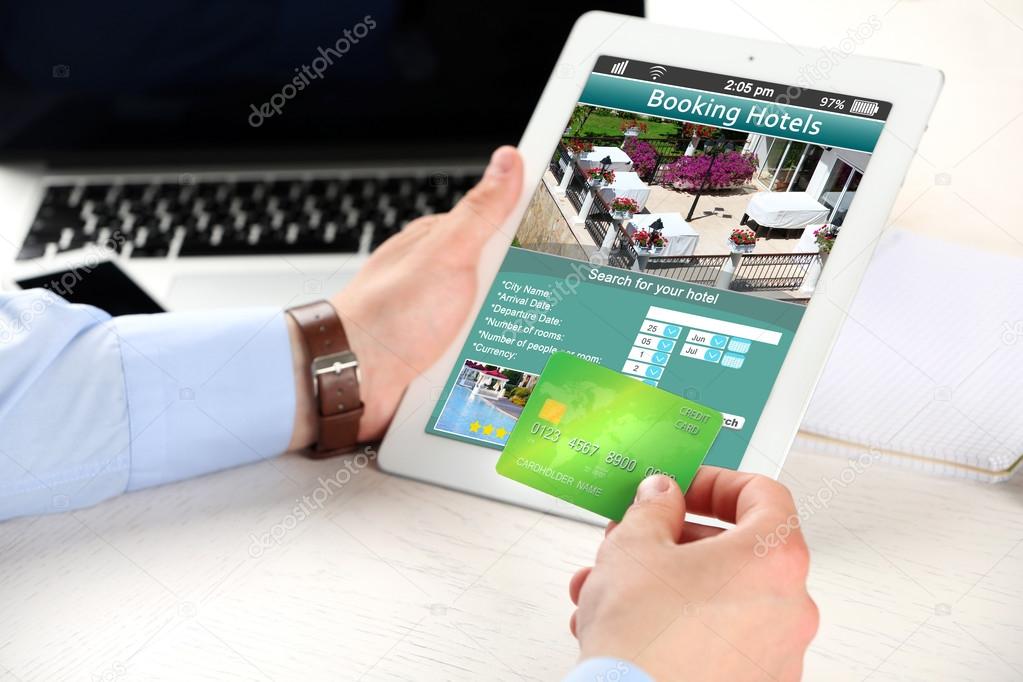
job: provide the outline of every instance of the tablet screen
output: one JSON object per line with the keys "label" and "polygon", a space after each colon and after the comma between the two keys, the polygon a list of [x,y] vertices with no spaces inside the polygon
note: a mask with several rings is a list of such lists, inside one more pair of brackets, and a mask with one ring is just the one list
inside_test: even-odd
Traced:
{"label": "tablet screen", "polygon": [[706,459],[707,464],[738,468],[804,312],[842,227],[891,107],[890,103],[814,89],[827,78],[823,63],[808,68],[797,84],[779,84],[601,55],[567,121],[505,259],[427,425],[428,432],[500,450],[552,352],[565,351],[724,412],[725,424]]}

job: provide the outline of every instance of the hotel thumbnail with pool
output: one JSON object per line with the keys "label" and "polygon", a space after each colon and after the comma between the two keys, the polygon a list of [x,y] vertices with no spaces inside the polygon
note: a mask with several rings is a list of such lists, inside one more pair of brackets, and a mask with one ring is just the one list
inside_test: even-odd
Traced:
{"label": "hotel thumbnail with pool", "polygon": [[435,426],[436,430],[499,446],[505,443],[536,383],[539,375],[469,359],[464,362],[446,399]]}

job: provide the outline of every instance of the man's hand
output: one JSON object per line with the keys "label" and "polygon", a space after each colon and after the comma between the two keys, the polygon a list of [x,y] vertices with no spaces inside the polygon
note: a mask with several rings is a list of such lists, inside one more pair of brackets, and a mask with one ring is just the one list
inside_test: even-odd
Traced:
{"label": "man's hand", "polygon": [[[579,570],[570,582],[570,596],[578,607],[569,625],[579,640],[582,658],[610,656],[635,662],[657,680],[712,681],[799,680],[804,654],[818,627],[818,612],[806,589],[809,555],[800,531],[794,503],[786,487],[765,477],[703,466],[684,499],[675,481],[662,475],[645,479],[639,488],[637,498],[619,525],[610,524],[593,567]],[[727,530],[684,521],[686,511],[736,524]]]}
{"label": "man's hand", "polygon": [[[495,234],[514,207],[522,188],[522,161],[514,147],[502,147],[495,151],[480,183],[469,192],[450,213],[421,217],[377,248],[353,281],[331,299],[343,322],[353,351],[359,359],[362,377],[361,392],[365,406],[359,433],[361,442],[380,438],[393,417],[402,394],[414,377],[434,363],[453,338],[469,314],[477,292],[477,264],[484,244]],[[292,450],[308,447],[315,437],[316,429],[308,373],[308,363],[296,327],[288,321],[295,356],[297,408],[295,428],[290,446]]]}

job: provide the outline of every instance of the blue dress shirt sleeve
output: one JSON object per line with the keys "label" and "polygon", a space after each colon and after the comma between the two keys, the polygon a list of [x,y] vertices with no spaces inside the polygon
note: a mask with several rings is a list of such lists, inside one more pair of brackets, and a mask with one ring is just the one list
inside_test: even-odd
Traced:
{"label": "blue dress shirt sleeve", "polygon": [[166,483],[271,457],[284,451],[290,441],[295,409],[294,380],[289,339],[282,312],[267,308],[177,313],[113,318],[94,307],[70,304],[43,289],[0,295],[0,519],[85,507],[126,491]]}
{"label": "blue dress shirt sleeve", "polygon": [[587,659],[581,662],[564,678],[563,682],[653,682],[653,679],[635,664],[621,659],[605,657]]}

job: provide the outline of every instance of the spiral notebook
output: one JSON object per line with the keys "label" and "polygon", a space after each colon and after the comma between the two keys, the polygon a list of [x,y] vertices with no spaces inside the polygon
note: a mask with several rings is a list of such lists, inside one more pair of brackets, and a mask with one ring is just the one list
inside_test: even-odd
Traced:
{"label": "spiral notebook", "polygon": [[1008,479],[1020,467],[1023,456],[1023,260],[989,252],[974,250],[903,231],[889,232],[879,246],[804,419],[797,445],[802,450],[857,457],[866,452],[888,461],[930,472],[993,481]]}

